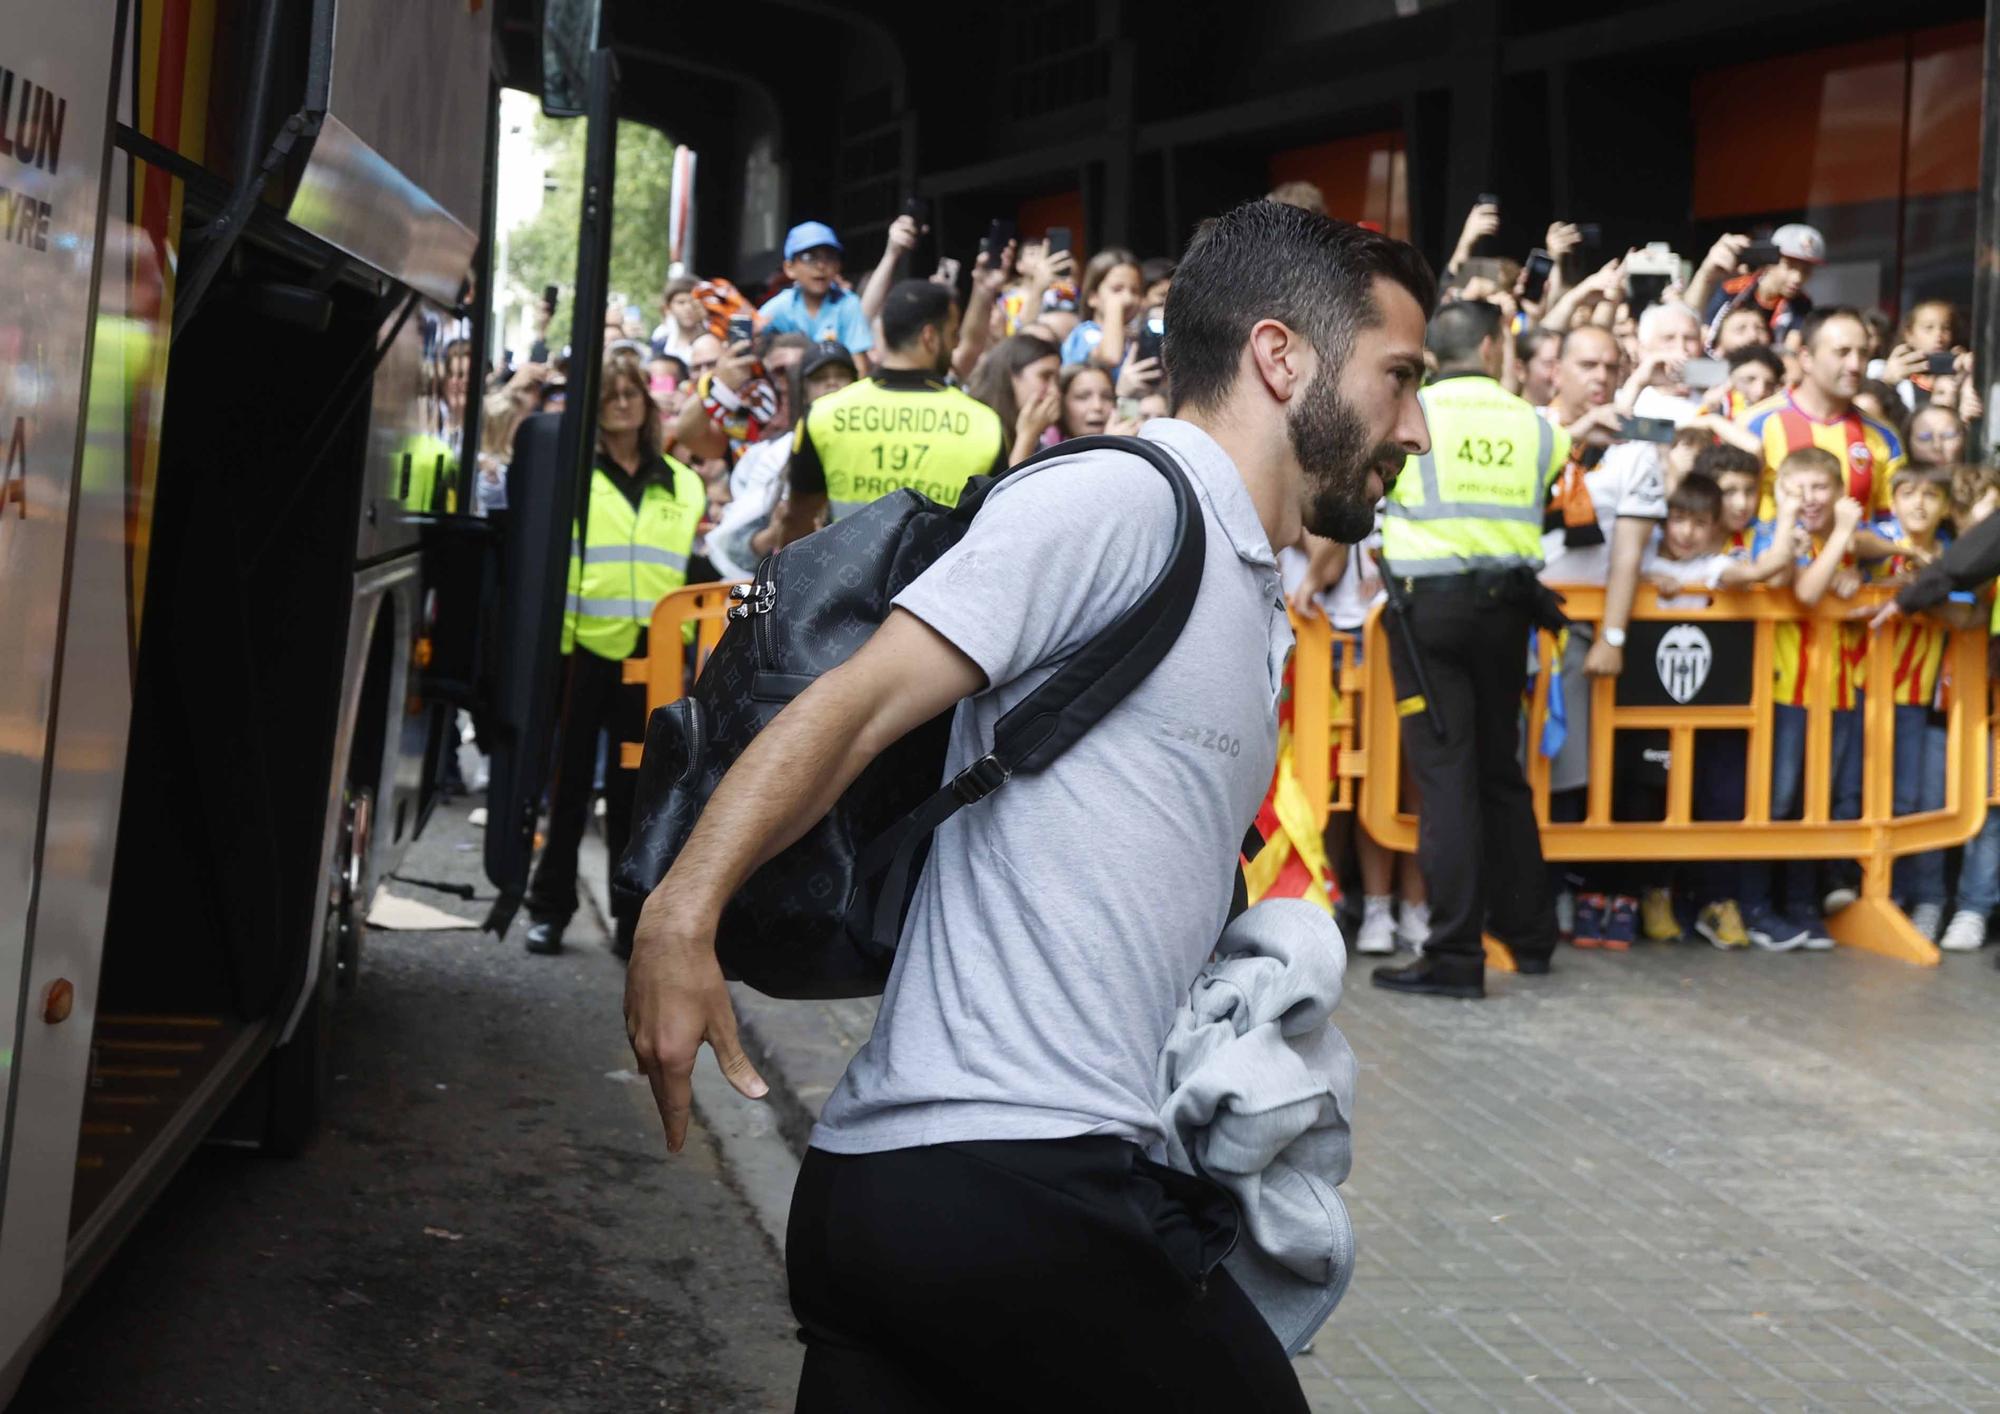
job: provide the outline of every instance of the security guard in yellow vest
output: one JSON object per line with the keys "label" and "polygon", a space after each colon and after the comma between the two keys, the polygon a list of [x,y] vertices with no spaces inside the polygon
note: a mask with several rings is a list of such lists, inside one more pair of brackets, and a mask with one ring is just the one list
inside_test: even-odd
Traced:
{"label": "security guard in yellow vest", "polygon": [[[559,953],[565,926],[577,907],[578,849],[590,812],[600,731],[613,743],[605,779],[607,857],[615,865],[630,832],[636,774],[618,765],[617,744],[644,738],[645,688],[622,683],[622,660],[645,652],[649,619],[658,600],[687,582],[696,531],[706,504],[706,490],[696,474],[661,453],[658,422],[642,365],[631,354],[614,354],[606,363],[602,384],[596,460],[589,487],[586,514],[574,528],[562,637],[564,676],[547,838],[525,901],[530,918],[526,944],[531,953]],[[627,956],[636,918],[620,916],[613,947]]]}
{"label": "security guard in yellow vest", "polygon": [[1538,582],[1546,494],[1568,455],[1568,436],[1498,384],[1505,335],[1498,307],[1481,302],[1446,303],[1433,318],[1426,341],[1440,364],[1438,375],[1422,395],[1432,450],[1407,462],[1384,504],[1382,559],[1390,603],[1385,612],[1404,754],[1420,792],[1418,857],[1429,887],[1431,932],[1421,957],[1412,964],[1377,968],[1371,981],[1396,991],[1464,997],[1483,996],[1485,931],[1509,946],[1522,973],[1546,973],[1556,939],[1554,915],[1530,795],[1519,764],[1519,720],[1530,632],[1537,622],[1561,622],[1551,597]]}
{"label": "security guard in yellow vest", "polygon": [[816,401],[796,426],[784,500],[773,515],[788,540],[811,529],[821,513],[836,520],[887,494],[907,487],[945,505],[955,505],[968,478],[1006,470],[1008,443],[998,413],[943,381],[958,335],[959,315],[950,290],[930,280],[905,280],[892,287],[880,315],[884,343],[876,373]]}

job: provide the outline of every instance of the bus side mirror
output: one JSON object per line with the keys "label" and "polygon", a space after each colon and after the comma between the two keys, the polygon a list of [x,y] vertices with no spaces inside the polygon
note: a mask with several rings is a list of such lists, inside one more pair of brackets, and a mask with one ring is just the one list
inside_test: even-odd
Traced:
{"label": "bus side mirror", "polygon": [[545,0],[543,13],[541,105],[544,113],[551,117],[574,117],[586,114],[591,55],[599,40],[601,0]]}

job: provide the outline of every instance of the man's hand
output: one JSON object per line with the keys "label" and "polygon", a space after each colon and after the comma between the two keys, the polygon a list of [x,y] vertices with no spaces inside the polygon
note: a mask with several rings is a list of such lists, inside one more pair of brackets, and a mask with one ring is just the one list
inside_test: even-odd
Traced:
{"label": "man's hand", "polygon": [[1152,391],[1161,374],[1160,362],[1156,357],[1129,361],[1118,376],[1114,395],[1121,398],[1142,398]]}
{"label": "man's hand", "polygon": [[1465,222],[1449,267],[1455,269],[1470,257],[1477,243],[1496,234],[1500,226],[1500,211],[1496,204],[1480,204],[1472,207]]}
{"label": "man's hand", "polygon": [[1864,515],[1864,510],[1860,502],[1852,497],[1843,496],[1836,503],[1833,509],[1834,522],[1836,530],[1851,533],[1860,523]]}
{"label": "man's hand", "polygon": [[1614,403],[1606,403],[1588,409],[1565,429],[1574,443],[1589,438],[1599,444],[1605,444],[1617,438],[1624,418]]}
{"label": "man's hand", "polygon": [[1748,234],[1724,234],[1716,240],[1704,258],[1703,267],[1725,276],[1735,276],[1742,263],[1744,253],[1753,241]]}
{"label": "man's hand", "polygon": [[734,345],[718,363],[714,371],[714,380],[733,390],[739,391],[754,379],[762,376],[763,370],[760,361],[753,356],[751,343],[747,341]]}
{"label": "man's hand", "polygon": [[906,214],[897,217],[888,229],[887,246],[899,256],[905,256],[916,249],[922,234],[922,229],[914,217]]}
{"label": "man's hand", "polygon": [[983,250],[975,257],[972,285],[975,296],[983,294],[987,298],[997,298],[1012,278],[1016,265],[1016,246],[1011,240],[1003,251],[997,264],[989,262],[988,254]]}
{"label": "man's hand", "polygon": [[740,1047],[734,1010],[713,948],[713,925],[700,926],[685,918],[674,918],[674,906],[657,889],[642,908],[627,977],[625,1012],[627,1033],[640,1071],[647,1077],[663,1121],[669,1151],[678,1153],[684,1145],[691,1107],[691,1077],[701,1044],[709,1043],[725,1076],[738,1091],[750,1099],[763,1099],[769,1090]]}
{"label": "man's hand", "polygon": [[1581,245],[1581,232],[1575,224],[1567,221],[1558,221],[1550,224],[1545,235],[1544,248],[1552,258],[1559,260]]}
{"label": "man's hand", "polygon": [[1616,677],[1623,671],[1623,648],[1613,646],[1600,636],[1595,639],[1588,650],[1584,666],[1585,674],[1592,678]]}

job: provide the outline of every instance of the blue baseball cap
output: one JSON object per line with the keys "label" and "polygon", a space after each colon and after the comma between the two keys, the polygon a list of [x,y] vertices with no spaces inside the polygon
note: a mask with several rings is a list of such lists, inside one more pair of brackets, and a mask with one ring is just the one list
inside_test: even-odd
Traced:
{"label": "blue baseball cap", "polygon": [[784,259],[790,260],[811,249],[829,247],[838,252],[844,252],[844,247],[833,229],[824,223],[816,221],[807,221],[794,226],[787,234],[784,245]]}

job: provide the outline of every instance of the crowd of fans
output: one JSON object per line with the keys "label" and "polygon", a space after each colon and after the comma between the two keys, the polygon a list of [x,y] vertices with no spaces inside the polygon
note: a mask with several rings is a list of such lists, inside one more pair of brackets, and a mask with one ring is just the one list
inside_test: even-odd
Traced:
{"label": "crowd of fans", "polygon": [[[1786,586],[1806,605],[1907,576],[2000,502],[2000,474],[1974,460],[1972,427],[1983,415],[1960,314],[1947,301],[1922,301],[1897,326],[1878,311],[1814,304],[1810,286],[1827,253],[1819,231],[1789,224],[1761,240],[1726,234],[1693,265],[1657,244],[1592,264],[1593,229],[1557,221],[1525,261],[1486,253],[1501,213],[1487,201],[1472,209],[1445,273],[1446,302],[1497,307],[1503,331],[1496,377],[1569,434],[1573,455],[1550,492],[1545,581],[1604,586],[1607,623],[1626,620],[1640,584],[1667,595],[1760,585]],[[926,234],[917,214],[893,222],[881,260],[857,287],[847,281],[839,233],[810,220],[788,234],[781,285],[754,302],[725,280],[677,277],[666,283],[655,328],[618,300],[606,320],[609,350],[643,362],[666,452],[697,472],[708,493],[698,577],[748,577],[762,557],[824,522],[828,498],[792,496],[797,422],[813,404],[891,366],[911,375],[909,314],[888,339],[884,308],[913,309],[903,271]],[[1173,261],[1108,248],[1079,265],[1066,240],[986,242],[967,273],[950,259],[930,279],[951,289],[950,318],[928,317],[935,364],[917,362],[915,375],[963,390],[998,415],[1008,465],[1074,436],[1133,432],[1169,407],[1159,351]],[[1948,629],[1989,619],[1991,588],[1932,613],[1872,626],[1858,616],[1830,634],[1786,623],[1777,629],[1772,817],[1798,816],[1806,764],[1806,696],[1815,654],[1836,654],[1831,773],[1833,818],[1860,814],[1864,693],[1889,690],[1895,697],[1894,802],[1899,813],[1941,808],[1945,768],[1942,705],[1955,686],[1942,670]],[[1850,861],[1817,866],[1615,864],[1562,873],[1559,915],[1576,945],[1614,949],[1681,936],[1683,917],[1717,947],[1831,947],[1822,919],[1854,899],[1859,873]],[[2000,884],[2000,833],[1951,867],[1942,852],[1899,860],[1895,892],[1920,932],[1955,950],[1981,947]],[[1590,680],[1623,673],[1622,635],[1577,630],[1562,648],[1560,680],[1547,685],[1567,730],[1530,746],[1550,756],[1555,818],[1579,819],[1588,785]],[[1355,631],[1382,590],[1376,540],[1352,548],[1306,539],[1280,550],[1295,608]],[[562,405],[565,361],[540,344],[488,381],[478,505],[504,506],[507,453],[521,418]],[[1357,940],[1364,952],[1421,946],[1426,932],[1423,878],[1362,835],[1355,842],[1366,905]],[[1747,755],[1741,733],[1701,732],[1695,774],[1698,818],[1743,819]],[[1612,796],[1619,819],[1660,818],[1665,770],[1621,757]],[[1897,634],[1893,682],[1866,681],[1871,633]],[[1316,189],[1291,182],[1270,198],[1323,211]]]}

